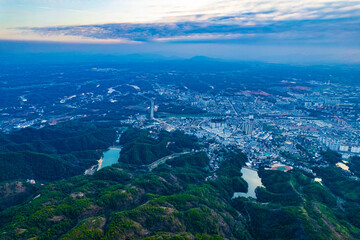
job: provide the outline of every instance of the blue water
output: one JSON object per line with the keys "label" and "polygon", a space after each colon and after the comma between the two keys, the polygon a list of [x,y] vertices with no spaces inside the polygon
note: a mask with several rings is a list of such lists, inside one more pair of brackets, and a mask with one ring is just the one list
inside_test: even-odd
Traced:
{"label": "blue water", "polygon": [[102,169],[102,168],[110,166],[116,163],[118,163],[118,158],[119,160],[121,148],[119,147],[113,147],[108,149],[104,154],[102,158],[102,163],[99,169],[98,170]]}
{"label": "blue water", "polygon": [[256,199],[256,195],[255,190],[257,187],[263,187],[261,180],[262,179],[258,176],[258,172],[254,170],[246,168],[242,168],[241,171],[243,175],[242,174],[242,178],[248,183],[248,189],[247,193],[237,192],[235,192],[233,198],[240,197],[251,197]]}

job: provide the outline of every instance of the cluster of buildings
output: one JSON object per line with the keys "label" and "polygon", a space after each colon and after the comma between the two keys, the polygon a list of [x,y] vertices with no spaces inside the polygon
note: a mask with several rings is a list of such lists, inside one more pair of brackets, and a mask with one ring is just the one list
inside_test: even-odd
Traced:
{"label": "cluster of buildings", "polygon": [[[313,166],[322,167],[327,165],[322,160],[320,152],[328,148],[343,154],[344,158],[360,154],[360,86],[326,81],[316,81],[284,80],[265,87],[258,85],[252,89],[244,83],[238,89],[214,86],[209,83],[205,90],[185,85],[190,81],[183,82],[178,79],[188,77],[175,72],[153,73],[134,73],[121,70],[95,68],[91,70],[97,73],[110,73],[115,78],[104,81],[91,80],[82,83],[68,91],[61,96],[44,102],[33,103],[30,90],[24,95],[23,90],[14,104],[0,109],[0,127],[2,131],[10,131],[17,128],[40,127],[80,118],[101,119],[120,121],[120,123],[140,128],[148,128],[154,130],[181,130],[211,144],[205,144],[203,149],[209,156],[211,169],[217,169],[222,160],[221,151],[232,146],[241,149],[248,155],[250,167],[255,168],[262,166],[270,168],[278,164],[301,169],[311,174]],[[200,75],[193,78],[200,80]],[[124,76],[132,79],[127,81]],[[170,79],[167,83],[163,79]]]}
{"label": "cluster of buildings", "polygon": [[[186,105],[203,110],[197,116],[184,114],[180,117],[169,114],[166,118],[158,118],[153,115],[146,115],[147,119],[152,121],[133,122],[137,127],[164,130],[180,130],[186,133],[195,135],[200,139],[212,143],[201,149],[209,155],[211,169],[216,170],[223,159],[220,154],[222,150],[231,147],[236,147],[243,150],[247,154],[250,167],[255,169],[261,166],[266,168],[286,171],[293,168],[297,168],[314,175],[312,168],[317,167],[325,167],[329,164],[323,160],[320,153],[328,148],[342,154],[346,158],[360,153],[360,131],[358,121],[359,113],[349,116],[340,111],[351,111],[356,105],[359,110],[359,105],[351,104],[340,95],[333,96],[338,86],[313,82],[312,87],[296,87],[276,89],[286,93],[286,96],[270,94],[263,91],[254,92],[246,91],[238,93],[232,96],[226,96],[221,93],[214,94],[194,92],[189,89],[176,90],[176,86],[158,86],[158,93],[180,107]],[[354,97],[352,93],[347,95],[347,97]],[[217,177],[212,175],[209,180]]]}
{"label": "cluster of buildings", "polygon": [[[346,141],[337,140],[333,138],[325,137],[327,136],[323,136],[319,138],[319,141],[324,145],[330,149],[334,151],[337,151],[343,153],[348,153],[359,154],[360,152],[360,146],[359,142],[354,143],[350,143]],[[350,145],[350,144],[354,144],[355,145]]]}

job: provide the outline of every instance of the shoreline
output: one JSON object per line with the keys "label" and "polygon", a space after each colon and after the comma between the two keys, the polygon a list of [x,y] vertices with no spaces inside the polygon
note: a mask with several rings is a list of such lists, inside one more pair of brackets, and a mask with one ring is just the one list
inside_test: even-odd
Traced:
{"label": "shoreline", "polygon": [[102,165],[104,153],[103,155],[98,161],[98,166],[97,171],[99,171],[100,170]]}
{"label": "shoreline", "polygon": [[111,146],[113,147],[109,147],[105,152],[104,150],[103,154],[99,160],[97,160],[98,163],[92,166],[89,169],[85,170],[84,175],[91,175],[95,173],[95,172],[100,170],[102,166],[103,162],[103,160],[105,153],[106,152],[110,150],[117,150],[121,151],[122,147],[120,146]]}

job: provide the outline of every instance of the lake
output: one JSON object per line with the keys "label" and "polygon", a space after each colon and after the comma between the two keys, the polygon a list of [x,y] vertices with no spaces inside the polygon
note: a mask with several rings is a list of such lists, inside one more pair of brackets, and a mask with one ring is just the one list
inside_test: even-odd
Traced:
{"label": "lake", "polygon": [[111,166],[112,165],[119,162],[118,161],[118,160],[120,156],[121,147],[110,147],[105,153],[104,151],[103,157],[99,161],[99,165],[97,170],[99,170],[105,167]]}
{"label": "lake", "polygon": [[242,177],[248,184],[248,191],[247,193],[239,192],[235,192],[233,196],[233,198],[240,197],[251,197],[256,199],[256,195],[255,190],[257,187],[263,187],[261,180],[262,179],[258,176],[258,172],[255,170],[250,169],[248,168],[244,168],[244,166],[241,170],[242,175],[243,173]]}

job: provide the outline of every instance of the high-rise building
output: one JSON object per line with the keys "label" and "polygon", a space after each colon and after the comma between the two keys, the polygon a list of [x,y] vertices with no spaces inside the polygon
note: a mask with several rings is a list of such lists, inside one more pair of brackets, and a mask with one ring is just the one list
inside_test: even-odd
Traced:
{"label": "high-rise building", "polygon": [[154,119],[154,102],[151,98],[151,105],[150,114],[150,118],[151,120]]}
{"label": "high-rise building", "polygon": [[340,145],[340,146],[339,150],[345,152],[349,151],[349,146],[345,145]]}
{"label": "high-rise building", "polygon": [[351,148],[351,152],[354,153],[360,153],[360,147],[352,146]]}
{"label": "high-rise building", "polygon": [[243,130],[246,135],[250,135],[254,129],[254,116],[252,115],[250,115],[249,118],[244,121],[243,126]]}

